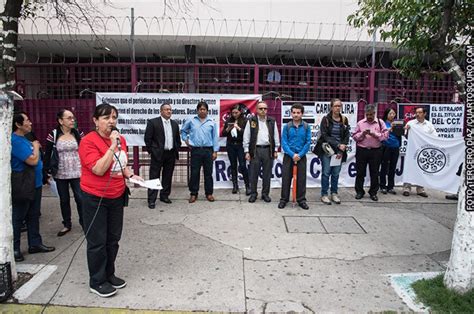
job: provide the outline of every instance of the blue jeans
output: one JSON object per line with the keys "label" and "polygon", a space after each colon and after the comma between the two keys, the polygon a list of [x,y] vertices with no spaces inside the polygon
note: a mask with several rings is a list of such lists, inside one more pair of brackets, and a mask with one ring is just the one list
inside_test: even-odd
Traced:
{"label": "blue jeans", "polygon": [[341,170],[341,165],[337,166],[330,166],[330,162],[331,158],[324,154],[321,158],[322,167],[321,188],[321,196],[328,196],[329,184],[329,177],[331,177],[331,194],[338,194],[338,184],[339,174]]}

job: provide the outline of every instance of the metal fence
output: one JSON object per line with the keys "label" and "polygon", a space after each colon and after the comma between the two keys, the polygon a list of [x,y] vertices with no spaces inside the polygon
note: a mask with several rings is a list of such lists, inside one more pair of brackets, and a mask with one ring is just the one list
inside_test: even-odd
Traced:
{"label": "metal fence", "polygon": [[[324,67],[226,64],[154,63],[99,63],[49,64],[36,63],[32,64],[18,64],[17,75],[17,91],[26,98],[20,105],[30,116],[34,124],[34,130],[39,138],[45,139],[47,134],[56,124],[55,117],[57,110],[64,108],[70,108],[76,113],[79,128],[85,131],[92,129],[92,113],[95,106],[94,94],[80,92],[85,89],[100,92],[151,92],[190,93],[269,94],[269,113],[279,120],[281,116],[281,100],[273,98],[275,92],[293,101],[327,101],[335,97],[339,98],[343,101],[378,103],[379,114],[394,102],[437,103],[451,103],[455,101],[455,85],[447,73],[426,73],[418,80],[406,79],[397,70],[369,68],[334,68]],[[137,147],[130,149],[135,172],[146,176],[149,162],[147,154]],[[180,170],[176,171],[176,182],[186,182],[187,174],[187,153],[182,152],[182,160],[177,166]],[[359,106],[359,117],[363,117],[362,106]]]}

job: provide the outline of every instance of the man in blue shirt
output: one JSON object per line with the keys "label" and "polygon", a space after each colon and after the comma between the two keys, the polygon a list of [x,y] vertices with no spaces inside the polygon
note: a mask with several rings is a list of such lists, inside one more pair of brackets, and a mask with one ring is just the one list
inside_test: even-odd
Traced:
{"label": "man in blue shirt", "polygon": [[191,150],[191,175],[188,185],[190,192],[190,196],[189,203],[194,203],[197,199],[199,188],[201,167],[203,167],[204,173],[204,180],[205,194],[208,201],[212,202],[215,200],[213,196],[213,183],[212,172],[213,162],[217,157],[217,153],[219,149],[219,145],[218,128],[216,123],[212,119],[208,117],[208,104],[202,100],[197,106],[198,115],[188,120],[186,120],[181,130],[181,136]]}
{"label": "man in blue shirt", "polygon": [[306,210],[310,208],[307,204],[305,196],[306,192],[306,155],[309,149],[311,141],[311,130],[308,124],[302,120],[302,118],[304,111],[304,106],[299,103],[294,103],[291,108],[292,121],[288,122],[283,128],[281,142],[284,153],[282,173],[282,177],[281,198],[278,207],[281,209],[285,207],[289,200],[290,192],[290,187],[292,179],[292,169],[295,164],[297,167],[296,200],[301,208]]}
{"label": "man in blue shirt", "polygon": [[11,165],[12,171],[20,172],[24,171],[27,166],[35,166],[35,190],[34,201],[12,198],[12,218],[14,241],[14,255],[15,261],[20,262],[24,260],[20,247],[21,233],[21,227],[24,221],[26,221],[28,236],[29,254],[50,252],[55,250],[55,248],[46,246],[43,244],[39,229],[39,217],[41,204],[42,190],[42,163],[40,155],[40,144],[37,140],[31,142],[24,137],[31,132],[32,124],[25,112],[14,113],[13,122],[13,131],[11,141],[12,145],[11,158]]}

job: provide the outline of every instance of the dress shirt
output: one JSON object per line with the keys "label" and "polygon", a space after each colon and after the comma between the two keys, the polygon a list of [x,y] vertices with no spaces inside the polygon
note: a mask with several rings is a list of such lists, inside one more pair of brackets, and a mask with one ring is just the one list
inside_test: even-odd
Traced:
{"label": "dress shirt", "polygon": [[217,124],[210,118],[207,116],[203,122],[197,115],[191,119],[186,120],[181,130],[181,136],[183,141],[189,141],[189,145],[193,147],[212,147],[214,152],[219,152],[219,140]]}
{"label": "dress shirt", "polygon": [[[381,142],[387,139],[389,135],[388,131],[385,125],[385,122],[376,118],[370,123],[365,117],[357,123],[355,131],[352,135],[354,140],[356,141],[358,147],[369,148],[379,148],[382,144]],[[371,129],[371,133],[375,134],[375,137],[371,135],[366,135],[362,133],[367,129]]]}
{"label": "dress shirt", "polygon": [[410,128],[415,128],[425,133],[431,134],[435,136],[438,136],[437,132],[432,123],[429,121],[425,119],[423,122],[419,122],[415,117],[415,119],[408,121],[407,124]]}
{"label": "dress shirt", "polygon": [[[266,122],[266,118],[262,120],[259,116],[258,121],[258,129],[256,145],[270,145],[268,128]],[[251,132],[250,123],[250,119],[246,124],[246,126],[244,130],[243,141],[244,152],[247,153],[249,152],[250,136]],[[275,120],[274,133],[274,137],[275,145],[274,150],[277,151],[280,145],[280,142],[277,124]]]}
{"label": "dress shirt", "polygon": [[300,158],[306,155],[309,149],[311,141],[311,129],[309,124],[305,129],[303,122],[300,122],[297,128],[293,123],[292,126],[288,128],[288,124],[284,126],[282,133],[282,137],[281,141],[283,150],[287,155],[293,158],[294,154],[298,154]]}
{"label": "dress shirt", "polygon": [[259,127],[257,137],[256,145],[262,145],[262,146],[266,145],[270,145],[268,128],[266,123],[266,119],[262,119],[258,118],[258,125]]}
{"label": "dress shirt", "polygon": [[173,137],[171,123],[170,119],[166,119],[162,117],[163,126],[164,130],[165,139],[164,148],[165,150],[169,150],[173,149]]}

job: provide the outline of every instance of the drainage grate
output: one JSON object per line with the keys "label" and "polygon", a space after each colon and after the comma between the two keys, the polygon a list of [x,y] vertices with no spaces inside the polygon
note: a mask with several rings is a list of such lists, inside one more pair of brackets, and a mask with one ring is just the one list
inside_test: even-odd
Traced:
{"label": "drainage grate", "polygon": [[283,216],[287,232],[290,233],[309,233],[332,234],[363,234],[367,233],[357,220],[351,216]]}

